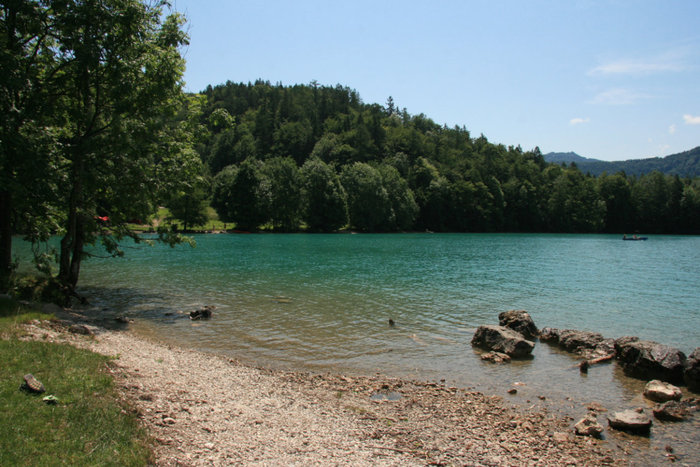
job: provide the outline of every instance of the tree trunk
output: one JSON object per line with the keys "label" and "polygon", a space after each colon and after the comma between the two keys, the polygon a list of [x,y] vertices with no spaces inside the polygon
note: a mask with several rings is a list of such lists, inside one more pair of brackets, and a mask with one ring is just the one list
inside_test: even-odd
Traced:
{"label": "tree trunk", "polygon": [[76,161],[71,175],[72,181],[72,188],[69,198],[68,215],[66,232],[60,243],[59,272],[58,278],[61,283],[73,289],[77,283],[78,275],[80,267],[80,257],[75,265],[76,252],[80,251],[79,258],[82,254],[82,250],[84,242],[83,224],[81,221],[79,212],[82,196],[83,158],[77,153],[75,160]]}
{"label": "tree trunk", "polygon": [[12,196],[10,192],[3,189],[0,193],[0,288],[4,289],[12,270],[12,224],[11,220],[12,202]]}

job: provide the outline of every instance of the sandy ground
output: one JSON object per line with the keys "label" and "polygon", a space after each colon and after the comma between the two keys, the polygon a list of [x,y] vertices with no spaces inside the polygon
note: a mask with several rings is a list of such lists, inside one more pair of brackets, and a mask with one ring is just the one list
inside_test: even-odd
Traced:
{"label": "sandy ground", "polygon": [[441,385],[380,377],[353,377],[336,374],[314,374],[254,368],[225,358],[145,340],[123,330],[118,331],[89,326],[95,336],[86,336],[67,332],[66,326],[39,322],[27,326],[28,337],[63,341],[117,358],[111,368],[121,392],[136,411],[155,441],[155,456],[158,465],[402,465],[627,465],[629,461],[612,452],[599,440],[574,436],[571,423],[541,410],[527,413],[508,407],[501,397]]}

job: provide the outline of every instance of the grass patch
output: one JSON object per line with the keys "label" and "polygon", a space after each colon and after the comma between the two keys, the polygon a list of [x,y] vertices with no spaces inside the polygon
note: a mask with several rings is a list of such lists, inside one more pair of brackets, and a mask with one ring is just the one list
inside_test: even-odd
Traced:
{"label": "grass patch", "polygon": [[[0,465],[145,465],[153,462],[148,436],[135,415],[119,399],[112,377],[108,370],[111,358],[67,345],[44,342],[22,341],[12,337],[19,324],[34,319],[45,319],[49,316],[18,305],[10,300],[0,298],[0,330],[3,336],[0,341],[0,438],[2,445],[0,452]],[[19,389],[26,373],[32,373],[46,388],[45,394],[31,394]],[[48,405],[41,400],[47,395],[54,395],[58,400],[57,405]]]}

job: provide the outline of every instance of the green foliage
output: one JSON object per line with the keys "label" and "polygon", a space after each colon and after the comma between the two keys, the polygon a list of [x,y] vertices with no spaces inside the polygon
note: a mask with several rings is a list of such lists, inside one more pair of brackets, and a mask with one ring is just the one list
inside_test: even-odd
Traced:
{"label": "green foliage", "polygon": [[269,181],[269,216],[275,230],[288,232],[298,230],[301,216],[302,190],[301,174],[294,160],[290,157],[277,157],[265,161],[262,169],[264,176]]}
{"label": "green foliage", "polygon": [[391,203],[387,192],[383,185],[381,173],[366,163],[356,162],[351,165],[345,166],[341,174],[341,182],[346,191],[350,226],[363,231],[371,232],[385,230],[396,221],[392,218],[393,213]]}
{"label": "green foliage", "polygon": [[59,251],[59,279],[72,288],[77,283],[86,245],[101,241],[111,254],[120,255],[119,240],[134,233],[127,228],[127,222],[145,219],[154,211],[159,201],[176,197],[177,189],[199,175],[201,168],[199,156],[191,148],[203,135],[203,127],[195,122],[201,112],[201,99],[185,98],[181,91],[181,77],[185,67],[179,48],[187,42],[181,15],[164,15],[165,2],[145,2],[130,0],[40,2],[23,0],[4,5],[0,12],[3,76],[0,80],[0,112],[9,117],[0,138],[0,276],[8,271],[9,234],[22,230],[31,241],[41,241],[54,234],[63,235]]}
{"label": "green foliage", "polygon": [[301,170],[304,194],[304,220],[310,230],[327,232],[337,230],[346,225],[348,221],[347,195],[336,173],[325,163],[319,159],[311,158],[306,161]]}

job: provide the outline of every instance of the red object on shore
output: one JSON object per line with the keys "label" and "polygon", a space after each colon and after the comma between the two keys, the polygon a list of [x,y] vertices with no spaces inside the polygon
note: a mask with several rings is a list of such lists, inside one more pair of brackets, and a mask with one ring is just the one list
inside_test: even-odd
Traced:
{"label": "red object on shore", "polygon": [[96,219],[103,222],[107,222],[109,221],[109,217],[107,216],[95,216],[95,220]]}

